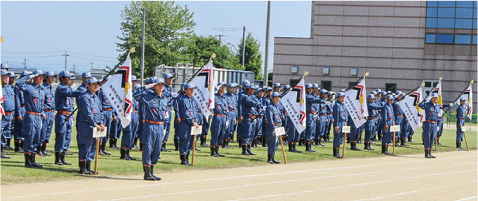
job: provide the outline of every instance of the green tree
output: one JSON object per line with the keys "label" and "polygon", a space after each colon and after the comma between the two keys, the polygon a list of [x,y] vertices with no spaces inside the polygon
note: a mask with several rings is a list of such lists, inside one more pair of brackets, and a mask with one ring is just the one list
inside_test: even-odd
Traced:
{"label": "green tree", "polygon": [[[246,71],[254,71],[256,80],[263,80],[262,67],[262,53],[259,51],[260,45],[259,41],[257,39],[253,38],[251,33],[248,33],[245,43],[245,53],[244,66]],[[236,55],[240,62],[241,65],[242,63],[242,59],[243,45],[242,38],[238,45],[238,51]]]}
{"label": "green tree", "polygon": [[213,36],[198,36],[194,34],[189,40],[188,47],[182,52],[190,58],[189,62],[194,64],[194,66],[200,67],[206,63],[209,59],[212,54],[215,53],[216,57],[214,60],[214,67],[219,68],[231,69],[242,70],[242,67],[239,63],[239,61],[232,51],[231,52],[230,44],[221,44],[220,40]]}
{"label": "green tree", "polygon": [[136,47],[136,52],[131,54],[133,70],[134,75],[140,75],[140,68],[142,41],[143,8],[146,8],[145,43],[145,58],[144,63],[145,77],[154,75],[155,67],[161,64],[165,64],[169,66],[173,66],[179,62],[187,61],[187,55],[181,54],[182,50],[187,46],[188,39],[192,34],[196,24],[193,20],[193,13],[185,6],[184,8],[171,1],[134,1],[125,7],[121,14],[122,21],[121,24],[122,36],[117,36],[121,42],[117,43],[118,51],[123,53],[119,56],[119,60],[125,56],[127,51],[132,47]]}

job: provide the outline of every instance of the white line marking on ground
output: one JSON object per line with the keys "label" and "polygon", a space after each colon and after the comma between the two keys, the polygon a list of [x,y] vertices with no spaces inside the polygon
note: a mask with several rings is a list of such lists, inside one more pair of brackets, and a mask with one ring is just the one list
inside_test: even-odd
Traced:
{"label": "white line marking on ground", "polygon": [[465,198],[458,200],[455,201],[462,201],[467,200],[474,199],[478,198],[478,196],[475,196],[471,197]]}

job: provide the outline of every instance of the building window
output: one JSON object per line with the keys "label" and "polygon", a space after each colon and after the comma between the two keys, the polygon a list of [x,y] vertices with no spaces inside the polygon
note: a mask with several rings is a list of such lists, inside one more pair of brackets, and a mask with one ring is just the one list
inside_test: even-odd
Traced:
{"label": "building window", "polygon": [[471,35],[455,35],[455,44],[470,44],[471,42]]}
{"label": "building window", "polygon": [[442,44],[452,44],[453,42],[453,35],[445,35],[440,34],[438,35],[437,36],[437,43]]}
{"label": "building window", "polygon": [[473,44],[475,44],[476,46],[477,42],[477,35],[473,35]]}
{"label": "building window", "polygon": [[476,2],[468,1],[427,1],[426,18],[426,28],[439,28],[462,29],[476,29],[476,21],[477,17]]}
{"label": "building window", "polygon": [[425,42],[428,43],[436,43],[436,39],[435,41],[436,37],[436,34],[426,34],[426,38]]}
{"label": "building window", "polygon": [[298,66],[292,66],[291,71],[292,74],[297,74],[298,72]]}
{"label": "building window", "polygon": [[321,81],[321,89],[327,89],[325,90],[331,91],[332,89],[332,81]]}
{"label": "building window", "polygon": [[326,75],[330,75],[330,67],[323,67],[323,74]]}
{"label": "building window", "polygon": [[351,76],[357,76],[358,72],[358,69],[356,68],[351,68]]}
{"label": "building window", "polygon": [[396,83],[386,83],[385,85],[385,89],[386,91],[390,91],[395,93],[396,91]]}

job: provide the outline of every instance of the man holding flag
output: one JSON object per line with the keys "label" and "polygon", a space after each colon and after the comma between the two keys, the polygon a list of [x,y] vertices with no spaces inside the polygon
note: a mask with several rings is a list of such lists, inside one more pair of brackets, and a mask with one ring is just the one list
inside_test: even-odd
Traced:
{"label": "man holding flag", "polygon": [[457,112],[456,116],[457,120],[457,129],[456,136],[457,134],[456,141],[456,148],[463,149],[463,147],[461,147],[462,137],[463,139],[463,134],[462,127],[466,126],[465,125],[465,121],[466,115],[468,112],[468,107],[466,104],[466,100],[463,96],[460,100],[460,104],[457,108]]}

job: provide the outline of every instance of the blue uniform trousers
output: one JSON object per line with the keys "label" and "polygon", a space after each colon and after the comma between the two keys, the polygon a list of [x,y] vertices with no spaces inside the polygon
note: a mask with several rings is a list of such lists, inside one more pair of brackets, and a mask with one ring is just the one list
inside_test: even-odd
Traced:
{"label": "blue uniform trousers", "polygon": [[[65,116],[58,113],[55,117],[55,131],[56,135],[55,138],[55,151],[60,152],[62,152],[68,150],[68,148],[66,143],[67,139],[67,135],[71,137],[73,123],[73,119],[70,117],[68,121],[65,121],[66,117]],[[80,132],[79,128],[78,130],[78,134]],[[87,126],[89,125],[83,124]]]}
{"label": "blue uniform trousers", "polygon": [[11,139],[11,131],[13,126],[13,122],[12,121],[14,117],[13,118],[13,113],[8,115],[6,113],[3,117],[1,121],[1,146],[4,147],[6,146],[7,140],[7,139]]}
{"label": "blue uniform trousers", "polygon": [[350,133],[347,133],[347,137],[351,138],[350,139],[350,142],[357,142],[359,129],[352,124],[353,125],[348,125],[351,127],[350,131],[351,129]]}
{"label": "blue uniform trousers", "polygon": [[104,126],[108,129],[106,137],[102,137],[100,140],[101,143],[107,143],[110,135],[108,134],[111,132],[112,126],[112,111],[103,110],[104,120]]}
{"label": "blue uniform trousers", "polygon": [[316,129],[315,138],[313,138],[317,140],[324,136],[327,122],[326,123],[327,117],[325,116],[320,116],[319,114],[319,121],[316,125]]}
{"label": "blue uniform trousers", "polygon": [[111,129],[109,131],[109,135],[110,139],[113,139],[118,140],[120,136],[122,128],[120,119],[117,116],[116,121],[112,121],[111,125]]}
{"label": "blue uniform trousers", "polygon": [[[207,136],[208,134],[211,121],[211,116],[209,116],[208,119],[207,123],[206,121],[205,123],[203,118],[202,122],[203,120],[202,127],[202,132],[201,136]],[[197,114],[203,116],[202,113],[199,113]]]}
{"label": "blue uniform trousers", "polygon": [[434,143],[434,141],[437,131],[437,123],[433,123],[425,121],[423,123],[423,133],[424,143],[424,147],[427,148],[431,149]]}
{"label": "blue uniform trousers", "polygon": [[264,119],[261,117],[256,118],[257,122],[256,123],[255,130],[254,134],[255,133],[254,139],[257,139],[258,137],[263,135],[262,131],[263,129],[264,123]]}
{"label": "blue uniform trousers", "polygon": [[316,126],[317,120],[317,115],[316,115],[309,113],[308,113],[306,118],[306,125],[305,138],[304,138],[306,143],[308,143],[315,139]]}
{"label": "blue uniform trousers", "polygon": [[[457,135],[456,140],[458,142],[462,142],[462,139],[464,134],[460,126],[461,124],[457,121],[457,125],[456,123],[457,128],[456,135]],[[464,125],[464,124],[462,125],[463,127]]]}
{"label": "blue uniform trousers", "polygon": [[245,145],[253,143],[252,142],[253,133],[255,126],[256,120],[247,116],[246,115],[243,119],[242,132],[242,137],[239,138],[242,138],[242,144],[246,144]]}
{"label": "blue uniform trousers", "polygon": [[325,132],[326,135],[330,135],[330,130],[332,125],[333,115],[327,115],[328,122],[326,123]]}
{"label": "blue uniform trousers", "polygon": [[367,142],[371,141],[373,134],[374,133],[375,133],[377,127],[376,124],[377,122],[378,121],[369,119],[369,121],[368,119],[364,125],[365,133],[364,141]]}
{"label": "blue uniform trousers", "polygon": [[226,132],[226,117],[218,116],[219,115],[214,115],[212,122],[211,129],[211,133],[210,146],[217,146],[222,145],[222,143],[224,136]]}
{"label": "blue uniform trousers", "polygon": [[440,137],[441,137],[443,129],[443,122],[444,121],[441,120],[437,121],[437,125],[439,128],[439,130],[437,132],[437,136]]}
{"label": "blue uniform trousers", "polygon": [[133,144],[135,137],[135,133],[137,132],[138,126],[139,117],[137,113],[132,113],[131,116],[131,120],[130,125],[129,125],[124,129],[123,130],[123,135],[121,141],[121,148],[126,149],[124,148],[129,148],[129,149],[133,148]]}
{"label": "blue uniform trousers", "polygon": [[142,159],[143,165],[155,165],[158,161],[160,154],[162,143],[164,124],[154,124],[146,122],[143,128],[144,129],[142,137],[143,148]]}
{"label": "blue uniform trousers", "polygon": [[409,122],[407,120],[403,120],[401,126],[400,124],[401,128],[401,133],[400,138],[403,138],[404,139],[408,137],[409,131],[411,128]]}
{"label": "blue uniform trousers", "polygon": [[93,127],[86,123],[78,122],[77,125],[78,130],[77,139],[78,147],[79,151],[78,155],[79,161],[93,161],[95,157],[96,151],[96,138],[92,138],[93,129],[97,129]]}
{"label": "blue uniform trousers", "polygon": [[16,141],[19,140],[24,140],[23,136],[22,135],[23,123],[23,119],[22,121],[18,121],[15,119],[13,123],[14,126],[13,131],[14,138]]}
{"label": "blue uniform trousers", "polygon": [[190,155],[190,150],[191,152],[192,148],[195,138],[196,138],[197,141],[197,137],[194,135],[190,135],[190,131],[189,130],[187,137],[183,139],[180,138],[179,141],[179,151],[180,155]]}
{"label": "blue uniform trousers", "polygon": [[[339,123],[335,124],[335,122],[333,127],[334,131],[333,146],[333,148],[339,148],[342,143],[343,143],[344,137],[344,133],[342,133],[342,127],[346,124],[344,123]],[[338,126],[339,128],[337,132],[335,131],[335,127]]]}
{"label": "blue uniform trousers", "polygon": [[165,134],[164,135],[163,142],[167,142],[169,138],[171,124],[172,118],[172,111],[173,110],[169,109],[166,111],[168,112],[168,116],[169,116],[165,122],[164,126],[166,130]]}
{"label": "blue uniform trousers", "polygon": [[46,118],[47,119],[43,120],[42,127],[42,135],[40,141],[40,142],[45,143],[49,143],[50,138],[53,127],[53,123],[54,117],[55,116],[53,112],[49,112],[45,111]]}
{"label": "blue uniform trousers", "polygon": [[[397,116],[399,115],[395,116],[395,125],[400,125],[401,127],[403,120],[404,122],[403,117],[404,116]],[[396,131],[396,135],[395,138],[398,139],[401,135],[401,131],[397,132]]]}
{"label": "blue uniform trousers", "polygon": [[228,121],[229,119],[229,124],[227,130],[226,128],[226,133],[224,139],[229,139],[227,140],[231,139],[232,136],[234,132],[235,127],[234,122],[234,121],[236,117],[236,112],[234,111],[230,112],[228,112],[227,117]]}
{"label": "blue uniform trousers", "polygon": [[32,153],[36,151],[36,147],[41,144],[40,141],[41,132],[42,116],[39,116],[30,114],[26,114],[23,120],[23,124],[22,135],[24,139],[23,149],[25,153]]}
{"label": "blue uniform trousers", "polygon": [[394,142],[392,141],[393,135],[392,137],[393,133],[389,132],[390,130],[390,126],[392,125],[389,125],[389,127],[386,131],[384,125],[382,128],[382,146],[388,146],[389,143]]}
{"label": "blue uniform trousers", "polygon": [[377,127],[373,136],[371,136],[372,140],[375,136],[375,135],[380,134],[382,134],[383,128],[383,120],[377,118],[376,121],[376,123]]}
{"label": "blue uniform trousers", "polygon": [[276,150],[277,150],[278,146],[280,142],[278,137],[277,136],[272,134],[272,131],[268,136],[267,134],[268,151],[268,155],[274,155]]}
{"label": "blue uniform trousers", "polygon": [[298,142],[300,138],[300,134],[299,133],[295,127],[291,119],[289,117],[288,123],[289,129],[287,133],[288,139],[288,141],[289,143]]}

